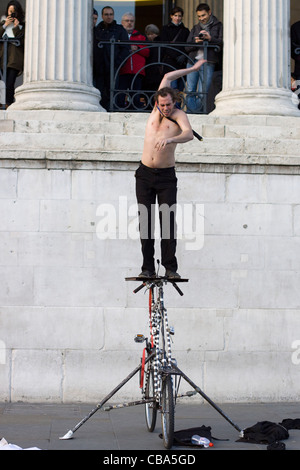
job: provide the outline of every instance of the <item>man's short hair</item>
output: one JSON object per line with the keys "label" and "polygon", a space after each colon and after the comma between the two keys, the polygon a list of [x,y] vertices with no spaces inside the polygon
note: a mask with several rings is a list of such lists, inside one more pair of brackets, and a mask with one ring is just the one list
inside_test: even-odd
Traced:
{"label": "man's short hair", "polygon": [[167,97],[167,95],[170,95],[174,103],[178,101],[180,101],[180,96],[178,90],[174,89],[170,87],[164,87],[160,89],[155,93],[154,98],[155,103],[158,102],[158,98],[161,97]]}
{"label": "man's short hair", "polygon": [[205,11],[209,12],[211,9],[206,3],[202,3],[198,5],[196,9],[196,12],[205,10]]}
{"label": "man's short hair", "polygon": [[102,8],[101,14],[103,15],[104,10],[107,9],[111,9],[113,12],[114,14],[114,9],[110,6],[106,6]]}
{"label": "man's short hair", "polygon": [[133,17],[131,18],[135,19],[135,15],[134,14],[130,12],[127,12],[122,15],[122,20],[126,17]]}

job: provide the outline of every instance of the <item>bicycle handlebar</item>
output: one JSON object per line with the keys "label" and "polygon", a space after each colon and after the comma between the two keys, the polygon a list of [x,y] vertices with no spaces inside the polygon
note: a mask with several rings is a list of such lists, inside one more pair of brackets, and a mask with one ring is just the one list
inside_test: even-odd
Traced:
{"label": "bicycle handlebar", "polygon": [[133,293],[137,293],[138,292],[143,288],[145,287],[146,283],[143,282],[142,284],[135,289],[134,288]]}
{"label": "bicycle handlebar", "polygon": [[173,284],[173,286],[182,297],[184,295],[180,288],[179,288],[175,282],[171,283]]}

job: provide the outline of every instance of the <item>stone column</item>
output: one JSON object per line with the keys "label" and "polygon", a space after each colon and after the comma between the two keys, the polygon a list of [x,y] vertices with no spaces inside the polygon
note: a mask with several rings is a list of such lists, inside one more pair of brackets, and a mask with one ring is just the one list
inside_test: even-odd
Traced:
{"label": "stone column", "polygon": [[217,115],[261,115],[300,116],[291,91],[290,48],[290,0],[224,0],[224,46],[223,69],[223,88],[221,92],[216,98],[216,108],[212,114]]}
{"label": "stone column", "polygon": [[98,90],[92,86],[92,10],[93,4],[92,0],[26,0],[26,25],[24,75],[23,85],[16,89],[15,97],[16,101],[9,109],[36,110],[48,109],[58,110],[99,111],[104,109],[99,104],[100,95]]}

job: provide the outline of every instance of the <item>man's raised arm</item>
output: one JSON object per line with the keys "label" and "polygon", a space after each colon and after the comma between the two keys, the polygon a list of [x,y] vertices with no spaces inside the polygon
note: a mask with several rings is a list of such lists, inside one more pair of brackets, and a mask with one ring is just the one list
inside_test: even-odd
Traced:
{"label": "man's raised arm", "polygon": [[166,87],[170,87],[171,86],[171,82],[189,74],[193,72],[198,71],[201,67],[206,61],[207,60],[201,59],[196,62],[192,67],[172,71],[165,74],[159,86],[159,89]]}

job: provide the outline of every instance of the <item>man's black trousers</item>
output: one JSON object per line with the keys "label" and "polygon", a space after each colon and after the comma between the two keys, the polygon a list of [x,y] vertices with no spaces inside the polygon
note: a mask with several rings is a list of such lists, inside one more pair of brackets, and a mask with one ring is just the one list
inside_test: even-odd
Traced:
{"label": "man's black trousers", "polygon": [[142,270],[155,271],[154,248],[155,241],[154,236],[155,206],[157,201],[159,209],[160,230],[161,242],[161,263],[165,268],[174,272],[177,272],[176,245],[176,212],[177,190],[177,180],[175,168],[149,168],[141,163],[135,174],[136,180],[136,195],[138,204],[141,244],[143,259]]}

